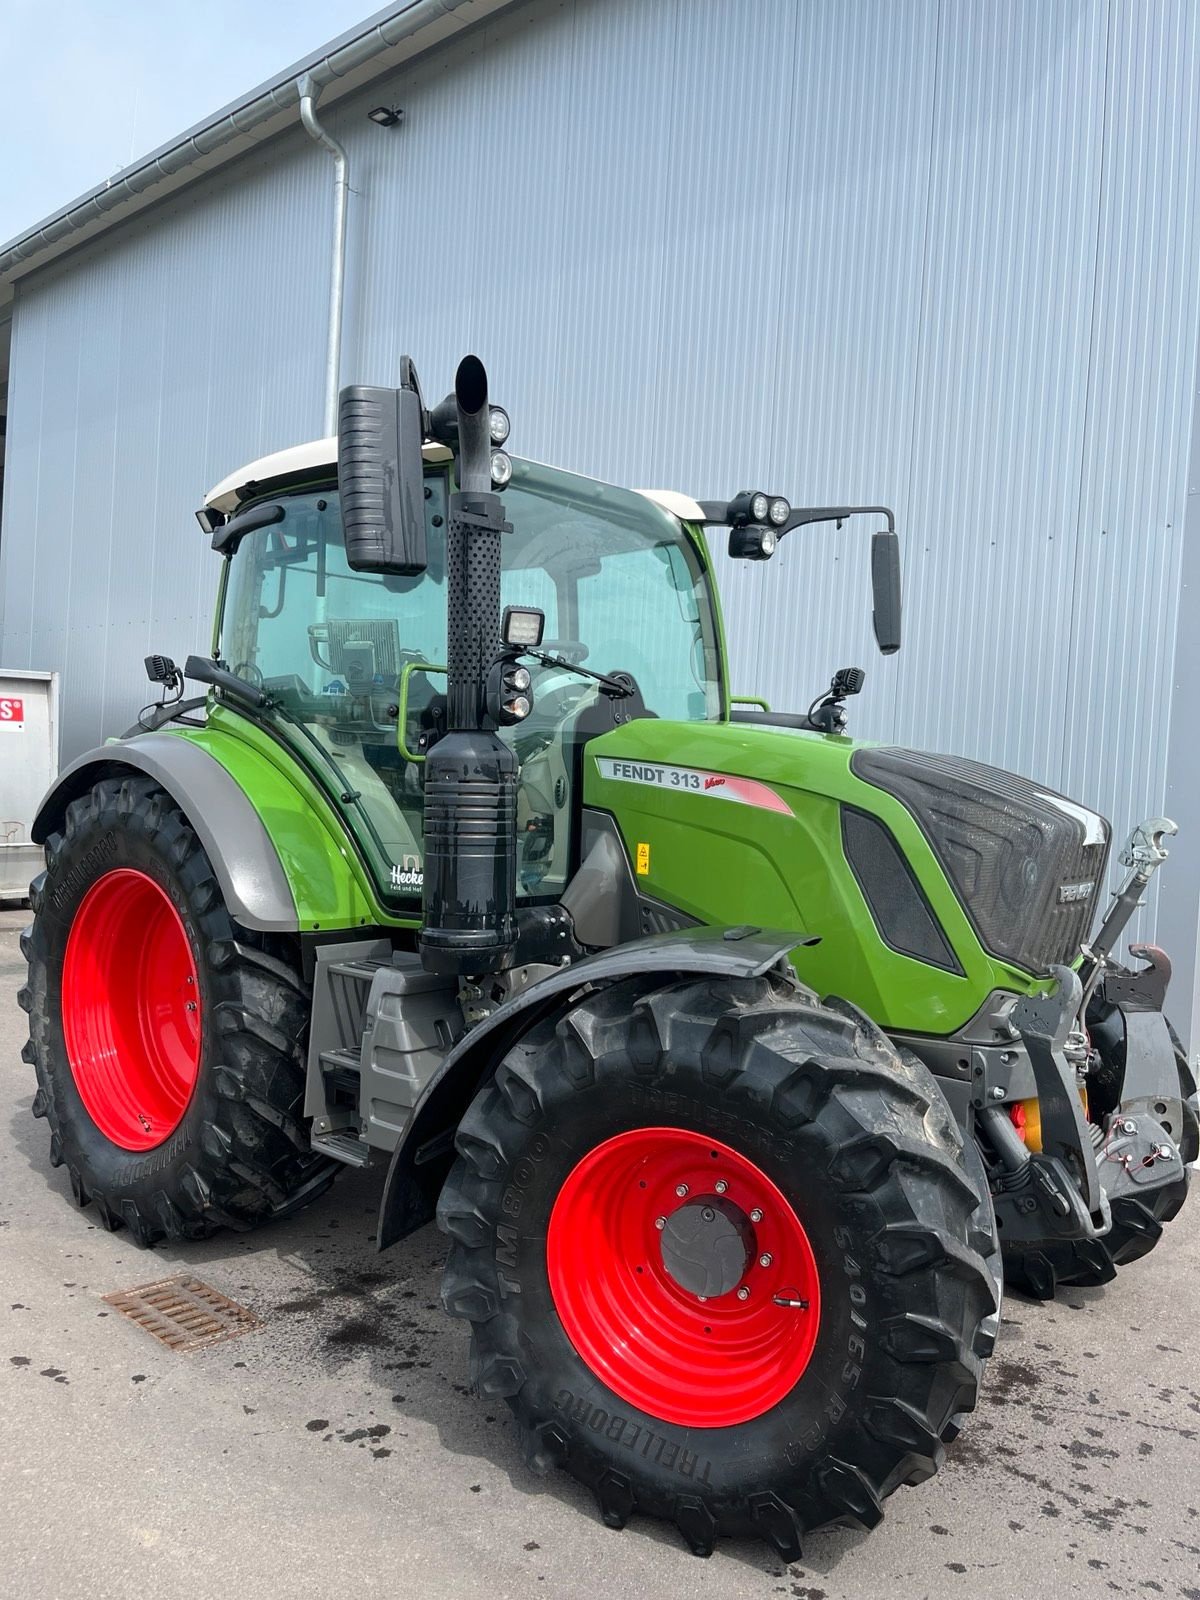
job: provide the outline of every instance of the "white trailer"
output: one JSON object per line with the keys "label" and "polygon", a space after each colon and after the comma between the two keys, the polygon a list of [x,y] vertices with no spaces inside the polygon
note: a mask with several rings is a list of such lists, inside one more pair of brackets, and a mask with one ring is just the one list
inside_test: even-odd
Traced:
{"label": "white trailer", "polygon": [[42,867],[42,850],[30,840],[30,829],[38,805],[57,773],[59,740],[58,673],[0,669],[0,900],[26,897],[30,881]]}

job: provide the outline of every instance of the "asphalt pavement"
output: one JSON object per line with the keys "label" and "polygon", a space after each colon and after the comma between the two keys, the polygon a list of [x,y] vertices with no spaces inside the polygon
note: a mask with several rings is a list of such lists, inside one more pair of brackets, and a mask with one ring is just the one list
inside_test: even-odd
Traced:
{"label": "asphalt pavement", "polygon": [[[269,1600],[301,1594],[475,1597],[796,1597],[800,1600],[952,1600],[1129,1596],[1200,1600],[1200,1199],[1194,1199],[1155,1254],[1100,1291],[1071,1291],[1049,1306],[1013,1299],[981,1403],[935,1479],[891,1498],[883,1524],[869,1536],[836,1531],[809,1536],[802,1562],[785,1567],[767,1547],[726,1541],[708,1562],[690,1556],[671,1529],[636,1518],[622,1534],[604,1529],[589,1497],[567,1477],[536,1478],[522,1464],[509,1411],[468,1392],[466,1331],[438,1307],[442,1238],[431,1228],[380,1256],[372,1243],[382,1171],[348,1173],[306,1213],[247,1236],[223,1235],[202,1245],[144,1250],[72,1204],[65,1170],[49,1167],[47,1126],[30,1116],[34,1072],[19,1059],[27,1024],[14,999],[23,971],[16,937],[29,912],[0,908],[0,1581],[8,1600],[128,1600]],[[103,1296],[187,1269],[259,1315],[264,1326],[206,1350],[176,1355],[104,1303]]]}

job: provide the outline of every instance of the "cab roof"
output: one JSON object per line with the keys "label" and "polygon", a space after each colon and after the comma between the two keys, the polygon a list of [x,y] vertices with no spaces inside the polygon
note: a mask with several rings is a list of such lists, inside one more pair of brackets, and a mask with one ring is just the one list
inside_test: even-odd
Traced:
{"label": "cab roof", "polygon": [[[271,484],[313,476],[325,469],[336,473],[337,441],[335,436],[294,446],[258,458],[221,480],[205,495],[204,506],[228,516],[244,500]],[[702,509],[695,499],[674,490],[646,490],[635,491],[682,521],[702,523],[706,520]],[[439,443],[426,443],[423,447],[423,459],[432,464],[452,459],[451,450]]]}

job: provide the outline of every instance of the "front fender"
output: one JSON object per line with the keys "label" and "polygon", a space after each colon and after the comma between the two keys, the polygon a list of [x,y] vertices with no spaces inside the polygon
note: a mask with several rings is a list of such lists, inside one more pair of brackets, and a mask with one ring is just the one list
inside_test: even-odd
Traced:
{"label": "front fender", "polygon": [[454,1157],[453,1140],[459,1121],[479,1090],[517,1039],[585,989],[606,986],[629,977],[661,975],[664,980],[694,977],[753,979],[784,965],[790,950],[819,942],[814,936],[748,927],[704,926],[633,941],[580,961],[527,988],[474,1027],[451,1049],[421,1094],[392,1157],[382,1197],[376,1247],[384,1249],[434,1218],[438,1196]]}
{"label": "front fender", "polygon": [[132,768],[152,778],[177,801],[201,842],[215,872],[229,913],[245,927],[265,931],[295,931],[300,925],[290,884],[273,842],[253,804],[220,762],[194,742],[166,733],[150,733],[90,750],[65,768],[43,800],[30,830],[34,842],[42,845],[49,834],[64,827],[67,805],[102,779]]}

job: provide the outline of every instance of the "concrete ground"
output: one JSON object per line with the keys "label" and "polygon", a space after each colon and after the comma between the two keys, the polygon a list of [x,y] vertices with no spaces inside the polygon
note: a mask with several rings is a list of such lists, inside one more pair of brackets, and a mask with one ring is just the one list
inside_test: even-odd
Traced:
{"label": "concrete ground", "polygon": [[[302,1593],[478,1597],[786,1596],[809,1600],[1142,1595],[1200,1600],[1200,1248],[1194,1215],[1173,1225],[1158,1252],[1105,1291],[1071,1292],[1050,1307],[1013,1300],[981,1404],[934,1481],[896,1494],[881,1527],[868,1538],[839,1531],[809,1537],[803,1561],[787,1568],[764,1546],[724,1543],[707,1563],[689,1556],[672,1530],[639,1520],[618,1536],[602,1527],[590,1501],[569,1478],[536,1479],[522,1465],[507,1408],[478,1401],[467,1392],[467,1333],[437,1306],[441,1238],[430,1228],[380,1258],[371,1245],[381,1174],[349,1174],[304,1215],[247,1237],[227,1235],[201,1246],[143,1251],[72,1205],[64,1169],[49,1168],[47,1126],[29,1116],[34,1074],[18,1057],[26,1024],[13,999],[23,971],[16,938],[29,913],[0,909],[0,1588],[12,1600],[92,1600],[152,1594],[159,1600],[249,1600]],[[187,1268],[260,1314],[266,1326],[195,1355],[172,1354],[103,1303],[101,1296]]]}

